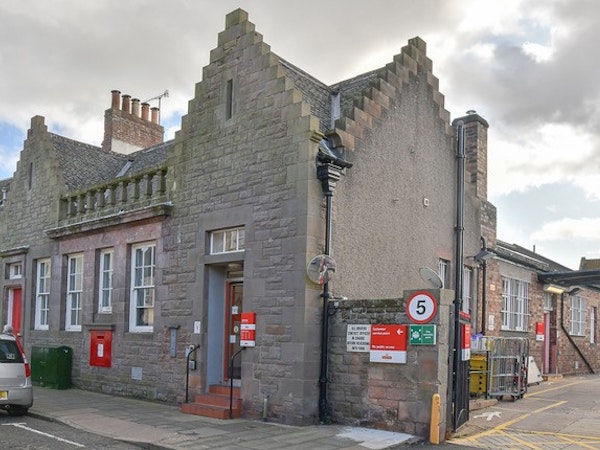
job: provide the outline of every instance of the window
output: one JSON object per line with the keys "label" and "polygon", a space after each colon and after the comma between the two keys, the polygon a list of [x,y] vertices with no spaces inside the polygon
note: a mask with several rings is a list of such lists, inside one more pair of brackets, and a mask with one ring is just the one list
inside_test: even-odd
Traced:
{"label": "window", "polygon": [[552,298],[552,294],[549,292],[544,292],[543,295],[543,305],[544,311],[552,311],[553,309]]}
{"label": "window", "polygon": [[596,312],[597,308],[595,307],[591,307],[590,310],[590,343],[595,345],[596,341]]}
{"label": "window", "polygon": [[154,307],[155,301],[154,282],[155,264],[155,245],[151,243],[137,245],[132,248],[132,262],[130,310],[130,331],[137,332],[151,332],[153,329]]}
{"label": "window", "polygon": [[450,286],[449,280],[450,274],[450,261],[442,259],[440,259],[438,265],[438,274],[443,283],[443,288],[448,288],[446,287]]}
{"label": "window", "polygon": [[570,296],[569,328],[569,334],[577,336],[584,336],[586,328],[586,303],[584,298],[575,294],[574,296]]}
{"label": "window", "polygon": [[103,250],[100,254],[99,283],[99,294],[98,309],[99,313],[112,313],[112,292],[113,284],[112,286],[113,270],[113,250]]}
{"label": "window", "polygon": [[12,279],[20,279],[22,276],[22,264],[20,263],[12,263],[14,264],[9,264],[9,278]]}
{"label": "window", "polygon": [[233,81],[234,80],[230,79],[226,81],[226,107],[225,116],[227,120],[231,119],[233,115]]}
{"label": "window", "polygon": [[68,258],[67,268],[68,266],[67,283],[66,312],[65,330],[69,331],[81,331],[81,318],[82,304],[83,282],[83,255],[70,255]]}
{"label": "window", "polygon": [[48,330],[49,297],[50,291],[50,275],[51,269],[50,258],[44,259],[38,261],[37,266],[36,291],[35,316],[35,321],[34,328],[37,330]]}
{"label": "window", "polygon": [[475,311],[475,306],[473,303],[474,300],[472,296],[472,279],[473,269],[469,267],[464,267],[463,274],[463,298],[461,311],[465,313],[470,315],[474,315],[472,311]]}
{"label": "window", "polygon": [[243,227],[242,227],[228,229],[215,231],[211,232],[210,254],[216,254],[243,251],[244,249],[245,232]]}
{"label": "window", "polygon": [[528,331],[529,303],[529,283],[521,280],[504,277],[502,277],[503,284],[502,303],[502,330],[524,331]]}

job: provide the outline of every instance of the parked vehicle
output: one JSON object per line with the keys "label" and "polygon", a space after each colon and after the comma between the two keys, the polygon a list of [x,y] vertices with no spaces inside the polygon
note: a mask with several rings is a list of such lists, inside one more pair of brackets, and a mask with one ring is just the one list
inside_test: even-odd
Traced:
{"label": "parked vehicle", "polygon": [[22,347],[17,338],[10,334],[0,333],[0,408],[4,409],[12,416],[25,415],[33,403],[33,391],[31,379],[31,369]]}

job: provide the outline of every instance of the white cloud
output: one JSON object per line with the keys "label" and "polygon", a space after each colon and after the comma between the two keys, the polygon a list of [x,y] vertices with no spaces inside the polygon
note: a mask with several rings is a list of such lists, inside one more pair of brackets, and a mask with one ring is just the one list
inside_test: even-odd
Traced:
{"label": "white cloud", "polygon": [[532,239],[542,241],[569,240],[573,240],[600,241],[600,218],[582,218],[578,219],[568,218],[564,218],[556,221],[546,223],[537,231],[532,234]]}

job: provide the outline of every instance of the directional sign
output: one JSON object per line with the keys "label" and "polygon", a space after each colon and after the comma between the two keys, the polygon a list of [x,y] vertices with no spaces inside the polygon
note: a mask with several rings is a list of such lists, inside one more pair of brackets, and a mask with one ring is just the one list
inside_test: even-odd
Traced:
{"label": "directional sign", "polygon": [[501,414],[501,411],[491,411],[489,412],[485,412],[481,414],[471,417],[474,418],[486,418],[487,421],[491,421],[494,417],[496,417],[500,418]]}
{"label": "directional sign", "polygon": [[397,363],[406,363],[407,357],[407,343],[408,325],[388,324],[384,325],[371,325],[370,362]]}
{"label": "directional sign", "polygon": [[421,324],[430,322],[435,316],[437,312],[437,300],[433,294],[427,291],[417,291],[410,295],[406,304],[406,313],[409,319],[414,323]]}

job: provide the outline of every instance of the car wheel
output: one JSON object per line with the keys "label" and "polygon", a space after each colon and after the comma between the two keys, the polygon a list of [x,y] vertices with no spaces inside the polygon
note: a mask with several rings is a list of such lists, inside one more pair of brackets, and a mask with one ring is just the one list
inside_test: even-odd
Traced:
{"label": "car wheel", "polygon": [[22,416],[28,413],[28,409],[27,407],[17,406],[9,406],[7,410],[7,411],[10,416]]}

